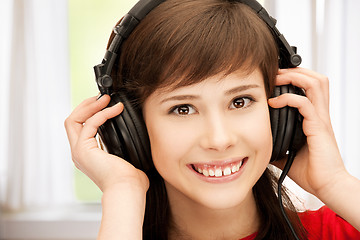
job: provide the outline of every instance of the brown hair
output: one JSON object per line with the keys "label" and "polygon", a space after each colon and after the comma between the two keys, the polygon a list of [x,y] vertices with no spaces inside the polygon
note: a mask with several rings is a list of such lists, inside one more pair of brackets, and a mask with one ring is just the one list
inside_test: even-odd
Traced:
{"label": "brown hair", "polygon": [[[147,97],[157,89],[162,88],[173,88],[193,84],[220,73],[229,74],[239,69],[249,74],[258,67],[263,75],[267,96],[270,97],[278,69],[278,51],[274,38],[265,23],[247,6],[231,0],[167,0],[149,13],[132,32],[121,48],[122,52],[113,70],[114,90],[124,89],[140,107]],[[256,239],[293,239],[291,233],[281,213],[276,194],[276,177],[267,169],[253,188],[253,191],[261,218],[261,225]],[[154,168],[148,175],[151,183],[148,193],[144,224],[144,239],[167,239],[169,230],[171,226],[171,215],[168,203],[164,181]],[[285,208],[287,208],[296,232],[305,239],[300,221],[290,200],[284,191]]]}
{"label": "brown hair", "polygon": [[239,69],[251,73],[255,68],[259,67],[264,77],[267,94],[271,93],[278,67],[277,51],[275,42],[265,23],[261,20],[246,6],[233,1],[213,0],[194,1],[190,0],[179,1],[173,0],[167,0],[148,14],[145,18],[136,28],[123,45],[117,74],[118,80],[125,79],[129,81],[116,81],[114,87],[118,89],[123,87],[141,97],[140,102],[144,101],[154,90],[160,87],[176,87],[189,85],[198,82],[222,72],[229,74]]}

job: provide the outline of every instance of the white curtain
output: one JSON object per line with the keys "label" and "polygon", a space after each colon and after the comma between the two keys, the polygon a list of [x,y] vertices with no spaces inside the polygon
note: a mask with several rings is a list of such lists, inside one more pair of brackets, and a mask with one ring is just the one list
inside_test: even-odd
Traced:
{"label": "white curtain", "polygon": [[358,153],[360,146],[360,106],[358,102],[360,86],[360,70],[359,66],[360,62],[360,25],[360,15],[358,11],[360,8],[360,1],[356,0],[337,1],[335,0],[328,0],[323,3],[324,9],[324,17],[322,27],[320,25],[318,41],[318,58],[317,60],[319,71],[323,72],[328,75],[331,81],[331,106],[333,123],[344,161],[350,173],[360,179],[360,157]]}
{"label": "white curtain", "polygon": [[72,179],[72,166],[63,123],[66,116],[70,111],[70,90],[68,45],[67,0],[54,1],[42,0],[2,0],[0,17],[1,25],[1,49],[0,76],[1,80],[0,95],[1,114],[0,119],[0,201],[2,209],[18,210],[31,207],[59,205],[67,203],[73,200]]}
{"label": "white curtain", "polygon": [[[269,12],[278,20],[278,27],[288,40],[290,44],[294,45],[298,47],[298,52],[303,58],[303,62],[301,66],[315,70],[329,77],[330,83],[330,112],[333,126],[343,159],[348,170],[353,175],[360,178],[360,157],[357,152],[360,147],[360,108],[357,97],[359,96],[360,84],[360,69],[359,65],[360,47],[360,15],[357,10],[360,9],[360,1],[356,0],[347,0],[343,1],[331,0],[266,0],[265,4],[268,8]],[[294,192],[304,199],[306,208],[317,208],[321,203],[314,197],[304,192],[290,181],[286,182]]]}

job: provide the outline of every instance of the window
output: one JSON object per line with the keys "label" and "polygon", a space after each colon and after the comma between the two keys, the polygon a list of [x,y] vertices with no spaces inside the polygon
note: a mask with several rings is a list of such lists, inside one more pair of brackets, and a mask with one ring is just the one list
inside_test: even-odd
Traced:
{"label": "window", "polygon": [[[93,66],[100,63],[105,53],[107,42],[113,27],[122,16],[126,14],[131,7],[138,1],[136,0],[119,1],[117,0],[106,0],[102,1],[94,0],[69,0],[70,61],[71,61],[71,90],[72,106],[75,107],[83,100],[89,97],[97,95],[98,92],[93,71]],[[97,186],[82,173],[78,170],[74,170],[75,193],[78,200],[88,202],[99,201],[101,193]]]}

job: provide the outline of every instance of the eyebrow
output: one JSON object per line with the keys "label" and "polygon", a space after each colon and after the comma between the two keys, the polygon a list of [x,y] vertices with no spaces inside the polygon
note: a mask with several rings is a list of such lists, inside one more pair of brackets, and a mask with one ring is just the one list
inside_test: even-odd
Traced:
{"label": "eyebrow", "polygon": [[[192,100],[195,100],[200,98],[200,96],[196,95],[178,95],[170,97],[164,99],[160,102],[161,104],[165,102],[172,101]],[[251,84],[247,85],[242,85],[231,89],[226,91],[225,94],[226,95],[231,95],[237,93],[253,88],[260,88],[260,86],[256,84]]]}
{"label": "eyebrow", "polygon": [[199,99],[200,97],[196,95],[176,95],[178,96],[174,96],[167,98],[163,99],[161,102],[161,104],[165,102],[171,101],[175,101],[190,100]]}
{"label": "eyebrow", "polygon": [[242,85],[231,89],[225,92],[225,95],[229,95],[244,91],[252,88],[260,88],[260,86],[256,84],[250,84],[248,85]]}

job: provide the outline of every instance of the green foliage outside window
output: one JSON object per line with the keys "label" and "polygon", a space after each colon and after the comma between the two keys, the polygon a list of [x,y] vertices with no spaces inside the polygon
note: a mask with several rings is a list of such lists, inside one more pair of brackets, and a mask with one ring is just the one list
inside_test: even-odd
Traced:
{"label": "green foliage outside window", "polygon": [[[100,63],[104,55],[108,39],[113,27],[120,18],[127,13],[130,8],[138,1],[135,0],[69,0],[69,33],[70,55],[72,102],[73,107],[77,106],[82,100],[98,94],[93,71],[93,66]],[[74,170],[75,178],[75,190],[77,198],[81,201],[91,202],[100,200],[101,194],[100,190],[84,174],[77,170]]]}

